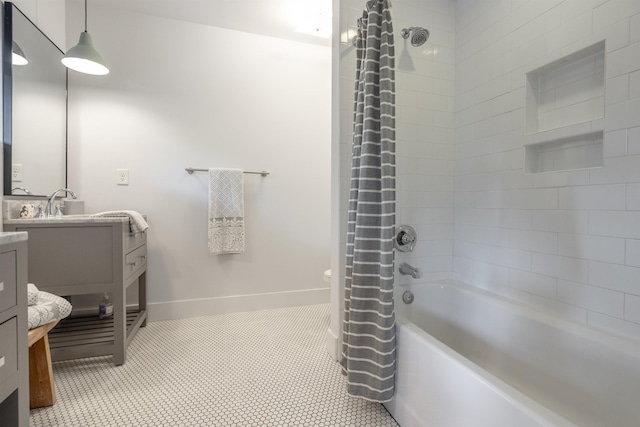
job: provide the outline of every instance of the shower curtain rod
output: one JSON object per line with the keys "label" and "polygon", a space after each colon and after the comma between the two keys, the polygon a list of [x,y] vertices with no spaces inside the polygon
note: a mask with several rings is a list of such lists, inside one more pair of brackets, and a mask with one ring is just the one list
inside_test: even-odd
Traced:
{"label": "shower curtain rod", "polygon": [[[210,170],[208,169],[194,168],[189,167],[184,169],[190,174],[192,174],[195,172],[207,172]],[[258,174],[262,176],[263,177],[269,176],[269,172],[265,171],[259,171],[261,172],[253,171],[243,171],[244,174]]]}

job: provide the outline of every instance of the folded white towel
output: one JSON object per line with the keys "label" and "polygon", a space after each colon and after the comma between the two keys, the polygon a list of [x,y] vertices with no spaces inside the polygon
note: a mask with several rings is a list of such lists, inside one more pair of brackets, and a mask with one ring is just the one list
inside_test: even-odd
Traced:
{"label": "folded white towel", "polygon": [[142,215],[136,211],[130,210],[122,210],[118,211],[108,211],[97,213],[90,216],[95,217],[129,217],[130,231],[135,234],[143,232],[149,227],[147,223]]}
{"label": "folded white towel", "polygon": [[30,283],[28,283],[27,288],[27,296],[28,306],[31,306],[37,304],[38,300],[38,294],[39,290],[38,289],[34,284]]}
{"label": "folded white towel", "polygon": [[208,228],[209,248],[211,253],[220,254],[243,253],[245,248],[244,231],[243,177],[243,169],[230,169],[214,168],[209,170],[209,199]]}
{"label": "folded white towel", "polygon": [[72,308],[71,304],[65,299],[50,293],[42,291],[37,291],[37,303],[28,306],[28,328],[32,329],[51,322],[63,319],[70,315]]}

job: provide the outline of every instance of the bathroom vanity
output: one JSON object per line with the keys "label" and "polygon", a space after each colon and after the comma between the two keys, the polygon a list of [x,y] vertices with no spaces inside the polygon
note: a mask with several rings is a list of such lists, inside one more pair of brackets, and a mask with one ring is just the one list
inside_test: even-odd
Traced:
{"label": "bathroom vanity", "polygon": [[29,376],[27,330],[27,233],[0,233],[0,386],[0,424],[10,426],[27,426],[29,414]]}
{"label": "bathroom vanity", "polygon": [[[97,308],[90,312],[73,312],[49,333],[51,356],[53,361],[107,355],[112,355],[115,365],[122,365],[126,359],[127,347],[140,327],[146,325],[146,285],[147,245],[146,232],[135,234],[130,233],[128,217],[93,218],[87,215],[70,216],[36,219],[10,219],[4,221],[4,230],[9,231],[24,231],[28,233],[28,281],[35,284],[40,290],[63,296],[99,294],[108,293],[113,304],[113,318],[99,319]],[[138,286],[138,305],[131,307],[127,300],[127,287]]]}

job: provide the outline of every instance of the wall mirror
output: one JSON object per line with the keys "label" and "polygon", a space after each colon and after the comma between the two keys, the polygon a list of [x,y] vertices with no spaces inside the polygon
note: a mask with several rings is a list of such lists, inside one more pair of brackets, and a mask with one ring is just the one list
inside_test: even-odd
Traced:
{"label": "wall mirror", "polygon": [[[64,54],[53,42],[12,3],[5,1],[2,49],[3,73],[3,145],[4,161],[3,194],[24,197],[26,188],[33,196],[45,196],[59,188],[66,187],[67,173],[67,68],[60,62]],[[20,53],[26,58],[27,64],[18,65],[11,54]]]}

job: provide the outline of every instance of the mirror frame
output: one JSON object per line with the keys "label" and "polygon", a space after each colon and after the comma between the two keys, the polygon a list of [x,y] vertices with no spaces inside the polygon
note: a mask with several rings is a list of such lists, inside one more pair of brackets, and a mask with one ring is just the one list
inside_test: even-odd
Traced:
{"label": "mirror frame", "polygon": [[[23,15],[38,31],[48,42],[64,56],[64,53],[42,30],[11,2],[4,2],[3,14],[2,45],[2,62],[3,128],[3,196],[17,198],[46,197],[46,195],[33,194],[29,195],[24,194],[14,195],[11,193],[12,185],[11,175],[12,163],[12,131],[13,127],[12,120],[13,91],[12,84],[13,75],[12,64],[13,18],[14,9]],[[68,178],[68,71],[66,69],[65,78],[65,127],[64,150],[64,183],[63,187],[67,187]]]}

